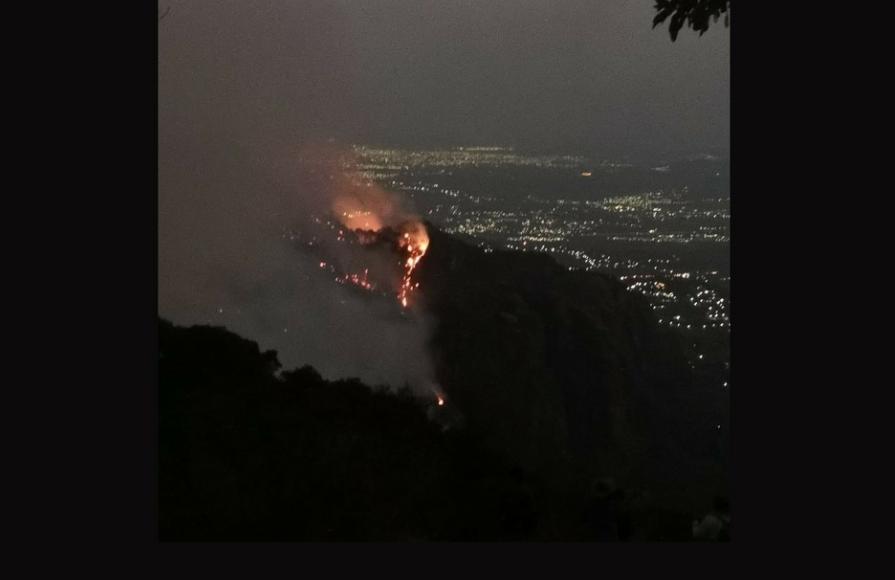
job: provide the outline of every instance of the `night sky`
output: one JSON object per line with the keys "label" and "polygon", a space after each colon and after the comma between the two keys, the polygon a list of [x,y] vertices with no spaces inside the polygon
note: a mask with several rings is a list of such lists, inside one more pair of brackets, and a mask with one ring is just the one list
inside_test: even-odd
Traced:
{"label": "night sky", "polygon": [[[650,0],[482,0],[362,0],[270,2],[246,0],[228,3],[191,0],[176,2],[159,27],[161,108],[190,107],[180,112],[225,115],[231,125],[237,116],[245,128],[265,123],[271,128],[349,141],[420,147],[442,145],[503,145],[580,153],[634,156],[727,149],[729,134],[729,29],[716,24],[702,37],[686,29],[673,44],[664,25],[652,30],[653,4]],[[163,76],[177,84],[180,95],[171,94]]]}

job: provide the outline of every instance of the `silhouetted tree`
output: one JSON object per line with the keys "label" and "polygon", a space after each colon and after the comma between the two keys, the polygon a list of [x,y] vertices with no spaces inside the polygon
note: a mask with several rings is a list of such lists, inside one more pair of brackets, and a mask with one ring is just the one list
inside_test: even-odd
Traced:
{"label": "silhouetted tree", "polygon": [[720,16],[724,13],[724,25],[729,27],[729,14],[730,0],[656,0],[655,6],[657,13],[653,20],[653,29],[670,17],[669,30],[672,41],[676,40],[677,35],[685,23],[694,30],[699,31],[700,37],[709,27],[710,21],[717,22]]}
{"label": "silhouetted tree", "polygon": [[275,353],[217,326],[180,327],[159,319],[159,464],[160,536],[166,540],[480,540],[530,539],[535,531],[533,497],[527,476],[502,458],[483,449],[480,440],[445,431],[425,414],[430,401],[420,401],[407,391],[389,392],[383,387],[372,389],[355,379],[327,381],[310,365],[276,374],[279,364]]}

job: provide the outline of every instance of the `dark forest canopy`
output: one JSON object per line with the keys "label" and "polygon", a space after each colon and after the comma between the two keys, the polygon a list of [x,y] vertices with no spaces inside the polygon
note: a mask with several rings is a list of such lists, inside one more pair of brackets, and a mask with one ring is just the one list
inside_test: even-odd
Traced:
{"label": "dark forest canopy", "polygon": [[160,534],[162,540],[472,540],[521,539],[550,534],[552,524],[537,531],[534,490],[539,486],[527,474],[500,457],[486,451],[462,431],[445,430],[430,403],[413,398],[407,391],[390,392],[352,380],[326,381],[310,366],[277,374],[276,354],[219,327],[178,327],[160,319]]}
{"label": "dark forest canopy", "polygon": [[216,326],[181,327],[159,320],[160,453],[159,458],[160,536],[162,540],[297,540],[301,541],[526,540],[688,540],[691,515],[656,504],[649,495],[600,482],[598,491],[589,479],[560,487],[490,449],[473,434],[462,428],[451,428],[431,401],[420,401],[407,392],[368,387],[356,380],[326,381],[310,366],[280,373],[275,351],[261,351],[257,344]]}

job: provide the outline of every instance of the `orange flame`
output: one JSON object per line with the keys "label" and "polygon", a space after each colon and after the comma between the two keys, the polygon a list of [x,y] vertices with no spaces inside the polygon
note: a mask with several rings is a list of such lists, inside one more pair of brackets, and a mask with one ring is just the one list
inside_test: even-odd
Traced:
{"label": "orange flame", "polygon": [[419,262],[425,254],[429,244],[429,237],[423,224],[419,222],[413,222],[406,227],[413,228],[409,231],[404,231],[399,240],[399,246],[406,252],[407,257],[403,265],[404,273],[398,295],[399,301],[404,308],[408,307],[409,298],[412,292],[418,287],[418,283],[414,284],[412,280],[412,273]]}
{"label": "orange flame", "polygon": [[[401,264],[403,272],[397,295],[397,299],[404,309],[408,307],[411,295],[418,285],[412,281],[412,274],[428,248],[429,238],[424,225],[418,218],[405,210],[402,206],[401,198],[397,194],[388,191],[373,183],[365,182],[353,171],[338,171],[333,169],[329,175],[328,189],[334,193],[331,208],[334,215],[343,226],[359,234],[362,244],[368,239],[362,232],[378,232],[387,226],[396,227],[400,233],[398,244],[399,248],[404,251],[406,257]],[[367,279],[345,280],[366,288]],[[340,230],[338,239],[342,242],[344,233]],[[353,162],[346,160],[344,165],[351,166]]]}

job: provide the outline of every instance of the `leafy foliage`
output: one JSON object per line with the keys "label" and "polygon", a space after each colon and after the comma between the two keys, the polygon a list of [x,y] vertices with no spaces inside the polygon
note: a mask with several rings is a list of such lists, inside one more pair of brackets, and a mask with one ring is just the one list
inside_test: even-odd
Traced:
{"label": "leafy foliage", "polygon": [[655,7],[657,13],[653,20],[653,28],[670,18],[669,25],[669,31],[672,41],[675,41],[679,32],[685,23],[691,28],[699,32],[700,36],[709,28],[710,21],[717,22],[723,13],[725,26],[729,26],[729,14],[730,0],[656,0]]}

